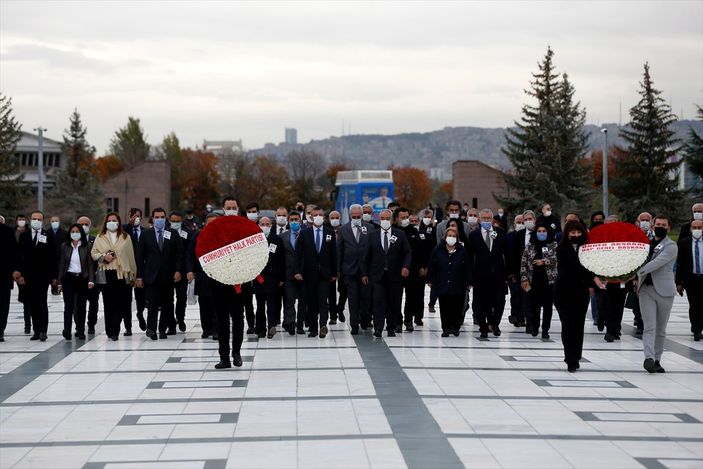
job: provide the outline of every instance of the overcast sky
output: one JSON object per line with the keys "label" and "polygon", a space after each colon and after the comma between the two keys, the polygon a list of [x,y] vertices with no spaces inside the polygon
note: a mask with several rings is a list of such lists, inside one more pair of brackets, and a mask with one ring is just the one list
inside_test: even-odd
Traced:
{"label": "overcast sky", "polygon": [[15,114],[27,131],[42,123],[48,137],[59,139],[74,106],[81,112],[91,142],[103,155],[115,130],[125,124],[128,116],[139,117],[151,143],[159,143],[165,134],[174,130],[184,146],[202,145],[203,139],[241,139],[248,149],[283,140],[284,127],[297,127],[300,142],[341,134],[343,119],[351,133],[393,133],[436,130],[446,126],[504,127],[512,124],[526,98],[523,91],[549,45],[554,49],[557,70],[568,73],[591,123],[618,122],[621,101],[624,121],[636,100],[644,62],[649,61],[653,78],[677,114],[694,116],[694,103],[703,103],[703,1],[589,1],[405,3],[267,2],[89,2],[1,0],[0,5],[0,90],[13,98]]}

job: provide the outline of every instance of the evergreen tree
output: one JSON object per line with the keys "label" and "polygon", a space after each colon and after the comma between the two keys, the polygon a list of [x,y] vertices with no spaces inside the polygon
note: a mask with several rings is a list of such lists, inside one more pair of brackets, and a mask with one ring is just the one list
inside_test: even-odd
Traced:
{"label": "evergreen tree", "polygon": [[[688,170],[698,178],[698,185],[697,190],[700,192],[703,188],[701,185],[701,181],[703,181],[703,136],[698,134],[690,127],[688,141],[686,142],[684,152],[684,157]],[[697,106],[698,119],[703,121],[703,109],[701,106]]]}
{"label": "evergreen tree", "polygon": [[171,200],[170,205],[172,209],[176,210],[182,207],[183,192],[181,183],[185,175],[183,172],[183,156],[179,140],[174,131],[165,136],[161,145],[159,152],[161,157],[169,162],[171,174]]}
{"label": "evergreen tree", "polygon": [[110,152],[119,158],[123,163],[126,168],[130,168],[146,160],[149,155],[150,146],[146,141],[146,137],[140,123],[138,118],[129,117],[126,126],[117,130],[111,141],[110,148]]}
{"label": "evergreen tree", "polygon": [[75,109],[70,118],[70,128],[64,131],[62,147],[62,151],[65,162],[64,166],[57,176],[55,188],[51,192],[48,202],[52,215],[58,215],[67,223],[73,223],[80,215],[88,215],[96,226],[102,213],[103,191],[98,179],[96,165],[94,157],[96,149],[88,143],[86,139],[87,129],[83,126],[79,112]]}
{"label": "evergreen tree", "polygon": [[17,144],[21,137],[21,125],[14,119],[12,107],[12,100],[0,92],[0,213],[7,217],[12,216],[19,210],[22,199],[27,195],[27,191],[22,181],[23,177],[20,171],[20,163],[14,152]]}
{"label": "evergreen tree", "polygon": [[495,198],[509,211],[514,212],[540,207],[544,203],[550,203],[556,213],[579,209],[583,211],[589,209],[591,191],[587,173],[581,165],[587,146],[587,138],[584,131],[585,113],[579,102],[574,102],[575,90],[565,73],[560,80],[553,63],[553,51],[549,47],[544,58],[525,93],[536,100],[536,105],[526,104],[522,107],[522,116],[520,122],[515,122],[516,129],[507,129],[506,142],[503,151],[513,165],[513,171],[504,177],[508,190],[508,196]]}
{"label": "evergreen tree", "polygon": [[643,78],[639,92],[641,99],[630,111],[630,123],[620,131],[620,136],[628,146],[619,149],[623,154],[616,161],[616,178],[613,182],[613,192],[617,200],[617,207],[624,218],[633,221],[639,213],[646,210],[655,214],[660,213],[675,217],[682,209],[684,194],[678,188],[678,180],[675,176],[682,160],[676,161],[674,157],[680,150],[679,142],[670,126],[676,119],[667,103],[660,97],[662,91],[656,90],[650,76],[649,65],[645,62]]}

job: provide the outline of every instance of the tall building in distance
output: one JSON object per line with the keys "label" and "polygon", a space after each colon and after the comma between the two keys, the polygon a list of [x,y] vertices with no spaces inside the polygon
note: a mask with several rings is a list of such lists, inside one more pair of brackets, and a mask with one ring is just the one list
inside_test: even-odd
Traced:
{"label": "tall building in distance", "polygon": [[285,142],[286,144],[295,145],[298,143],[297,138],[297,129],[293,128],[285,128]]}

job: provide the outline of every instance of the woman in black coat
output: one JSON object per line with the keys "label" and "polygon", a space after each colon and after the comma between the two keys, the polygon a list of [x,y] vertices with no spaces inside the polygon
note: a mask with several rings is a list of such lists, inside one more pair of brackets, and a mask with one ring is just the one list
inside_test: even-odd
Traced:
{"label": "woman in black coat", "polygon": [[585,228],[579,221],[568,221],[564,228],[564,235],[557,249],[557,256],[558,272],[554,292],[556,306],[562,326],[561,338],[563,344],[566,364],[569,372],[575,372],[579,367],[579,361],[582,357],[582,353],[584,334],[584,324],[590,296],[589,291],[594,281],[599,288],[606,287],[594,274],[583,267],[578,258],[578,248],[587,242],[587,233]]}
{"label": "woman in black coat", "polygon": [[465,294],[468,284],[468,258],[465,248],[458,242],[460,234],[456,228],[448,227],[445,232],[443,241],[433,251],[428,262],[427,282],[431,289],[434,285],[440,304],[440,315],[442,331],[442,337],[448,337],[450,333],[459,337],[459,331],[462,324]]}
{"label": "woman in black coat", "polygon": [[62,335],[67,340],[71,340],[72,323],[75,316],[76,336],[80,339],[85,340],[86,308],[89,289],[94,288],[94,263],[91,256],[91,249],[82,226],[74,223],[69,229],[69,237],[67,241],[59,245],[59,257],[58,278],[62,286],[64,306],[64,327]]}

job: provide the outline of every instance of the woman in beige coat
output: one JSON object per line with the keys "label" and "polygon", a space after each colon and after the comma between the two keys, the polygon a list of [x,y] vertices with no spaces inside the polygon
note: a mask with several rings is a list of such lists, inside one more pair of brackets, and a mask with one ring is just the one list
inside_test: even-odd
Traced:
{"label": "woman in beige coat", "polygon": [[98,262],[98,269],[96,273],[96,282],[100,285],[103,293],[105,328],[107,336],[115,341],[119,339],[120,323],[125,318],[125,335],[131,335],[131,289],[136,277],[136,265],[133,245],[130,236],[123,231],[119,214],[112,212],[107,214],[100,233],[94,242],[91,254],[93,259]]}

